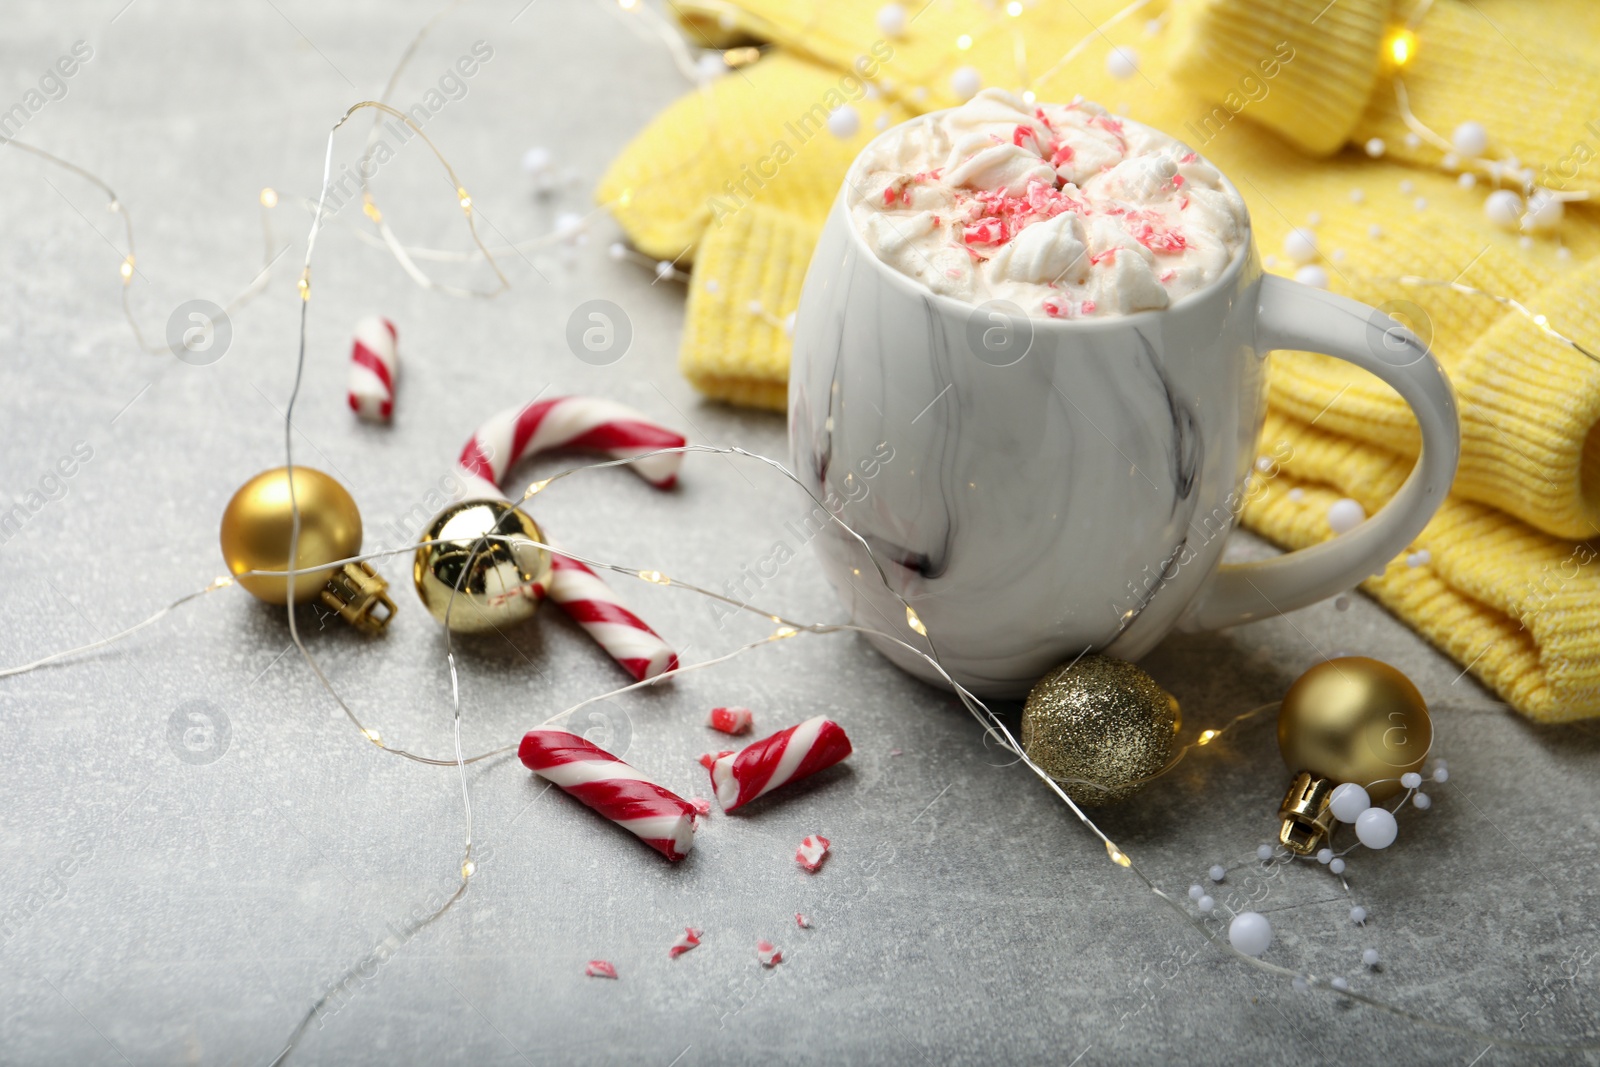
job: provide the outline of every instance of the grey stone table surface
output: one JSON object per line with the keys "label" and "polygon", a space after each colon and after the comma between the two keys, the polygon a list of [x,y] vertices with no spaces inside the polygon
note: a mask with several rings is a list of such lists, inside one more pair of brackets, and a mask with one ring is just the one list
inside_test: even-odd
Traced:
{"label": "grey stone table surface", "polygon": [[[1594,1054],[1507,1051],[1240,967],[1158,905],[948,696],[908,679],[849,636],[804,637],[594,708],[583,724],[675,787],[704,796],[705,708],[745,703],[768,728],[824,712],[847,724],[857,749],[849,764],[741,817],[711,816],[690,859],[671,867],[502,757],[468,773],[481,866],[460,904],[420,931],[411,920],[453,889],[464,827],[457,772],[398,760],[356,735],[290,647],[284,617],[232,588],[200,599],[118,646],[1,682],[0,1062],[81,1064],[269,1063],[328,988],[337,985],[287,1063],[639,1064],[992,1062],[1597,1063]],[[232,315],[227,349],[205,366],[140,351],[117,303],[125,236],[97,188],[32,156],[0,149],[0,488],[27,513],[0,545],[0,649],[15,664],[119,630],[218,575],[217,518],[238,483],[281,460],[299,309],[294,285],[329,126],[354,101],[374,97],[434,3],[96,1],[11,6],[1,46],[0,106],[24,105],[7,131],[107,178],[135,221],[139,256],[127,298],[147,341],[164,344],[170,315],[189,299],[224,304],[249,285],[262,260],[259,189],[277,187],[272,250],[287,247],[260,296]],[[1231,869],[1217,899],[1268,913],[1277,932],[1270,962],[1349,980],[1354,989],[1441,1023],[1522,1038],[1595,1042],[1600,738],[1592,724],[1543,729],[1522,721],[1365,598],[1220,634],[1169,638],[1145,664],[1182,702],[1190,733],[1277,698],[1299,672],[1337,651],[1375,655],[1403,668],[1430,699],[1452,775],[1429,812],[1406,812],[1395,848],[1352,856],[1348,891],[1314,863],[1262,869],[1254,859],[1285,783],[1269,719],[1253,720],[1102,821],[1158,883],[1179,896],[1215,862]],[[675,371],[683,287],[606,252],[617,233],[602,216],[582,241],[504,255],[511,290],[493,301],[455,298],[417,288],[344,207],[319,242],[296,456],[343,479],[365,511],[369,546],[405,543],[471,429],[493,411],[544,392],[611,395],[706,441],[783,454],[783,419],[701,401]],[[546,234],[561,211],[585,212],[602,167],[686,83],[657,39],[614,4],[516,0],[455,9],[420,48],[394,98],[430,107],[425,129],[458,168],[491,245]],[[539,499],[539,516],[569,546],[720,588],[768,556],[804,502],[759,464],[692,456],[677,492],[659,494],[622,470],[575,477]],[[451,694],[442,635],[409,591],[404,557],[385,562],[401,613],[380,641],[306,620],[310,643],[337,687],[392,744],[448,755]],[[458,645],[466,749],[481,752],[620,679],[617,669],[557,611],[529,627]],[[381,206],[406,242],[468,249],[459,211],[425,147],[413,140],[374,179]],[[350,327],[368,312],[396,320],[404,369],[393,427],[360,426],[344,405]],[[766,632],[677,590],[633,584],[624,594],[694,661]],[[616,302],[632,321],[632,348],[609,367],[581,363],[563,339],[572,308],[596,297]],[[838,609],[806,550],[748,590],[797,618],[836,619]],[[816,877],[795,868],[792,849],[809,832],[830,836],[837,851]],[[518,164],[534,144],[553,150],[558,182],[539,196]],[[420,261],[458,285],[492,281],[482,264]],[[702,947],[673,961],[665,949],[686,925],[705,929]],[[336,160],[355,160],[365,120],[339,139]],[[58,81],[50,73],[80,40],[89,55]],[[590,958],[612,960],[617,982],[583,977]],[[761,937],[786,952],[773,971],[756,963]],[[482,41],[471,77],[450,73]]]}

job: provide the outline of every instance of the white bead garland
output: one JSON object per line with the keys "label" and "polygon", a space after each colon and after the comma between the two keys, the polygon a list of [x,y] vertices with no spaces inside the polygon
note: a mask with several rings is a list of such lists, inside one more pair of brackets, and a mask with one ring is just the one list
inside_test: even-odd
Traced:
{"label": "white bead garland", "polygon": [[888,37],[900,37],[905,33],[908,22],[908,17],[905,7],[898,3],[889,3],[880,8],[876,16],[876,23],[879,30]]}
{"label": "white bead garland", "polygon": [[1355,822],[1355,829],[1357,837],[1364,846],[1375,849],[1383,849],[1394,843],[1398,830],[1396,819],[1388,810],[1381,807],[1371,807],[1362,813]]}
{"label": "white bead garland", "polygon": [[1313,262],[1319,257],[1315,232],[1307,228],[1297,228],[1290,231],[1285,238],[1283,248],[1284,253],[1294,264],[1302,266]]}
{"label": "white bead garland", "polygon": [[1335,818],[1344,823],[1354,823],[1361,813],[1371,807],[1370,795],[1361,785],[1354,783],[1343,783],[1335,788],[1330,797],[1329,807]]}
{"label": "white bead garland", "polygon": [[1354,529],[1366,520],[1365,508],[1359,502],[1351,498],[1341,498],[1329,506],[1327,517],[1328,524],[1335,534],[1342,534]]}
{"label": "white bead garland", "polygon": [[1463,157],[1476,158],[1483,156],[1488,147],[1488,135],[1485,127],[1476,121],[1466,121],[1457,126],[1453,133],[1452,142],[1457,152]]}
{"label": "white bead garland", "polygon": [[1266,952],[1272,941],[1273,933],[1270,923],[1265,917],[1255,911],[1247,911],[1236,914],[1229,925],[1229,941],[1235,949],[1248,956],[1257,957]]}
{"label": "white bead garland", "polygon": [[1523,210],[1522,198],[1516,193],[1507,189],[1497,189],[1489,194],[1485,201],[1484,210],[1490,223],[1502,229],[1515,230],[1519,225]]}

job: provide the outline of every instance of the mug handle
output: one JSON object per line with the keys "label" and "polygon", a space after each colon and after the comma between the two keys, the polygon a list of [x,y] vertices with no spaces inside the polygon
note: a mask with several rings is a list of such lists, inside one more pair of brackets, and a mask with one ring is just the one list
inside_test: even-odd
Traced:
{"label": "mug handle", "polygon": [[1460,453],[1460,431],[1453,389],[1439,365],[1410,330],[1388,316],[1357,301],[1272,275],[1262,276],[1255,329],[1257,352],[1284,349],[1326,353],[1366,369],[1393,387],[1415,412],[1423,443],[1415,467],[1393,498],[1359,526],[1324,542],[1263,561],[1221,566],[1178,624],[1183,630],[1208,630],[1240,624],[1303,607],[1349,589],[1386,566],[1427,524],[1451,487]]}

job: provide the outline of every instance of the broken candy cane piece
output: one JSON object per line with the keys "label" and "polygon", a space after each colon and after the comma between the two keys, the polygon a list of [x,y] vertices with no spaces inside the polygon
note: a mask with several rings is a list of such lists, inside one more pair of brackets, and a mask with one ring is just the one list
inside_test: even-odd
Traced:
{"label": "broken candy cane piece", "polygon": [[586,964],[585,974],[590,977],[606,978],[615,980],[618,976],[614,966],[610,962],[603,960],[591,960]]}
{"label": "broken candy cane piece", "polygon": [[698,762],[708,770],[711,770],[715,762],[722,757],[736,754],[736,750],[721,750],[714,753],[706,753],[698,757]]}
{"label": "broken candy cane piece", "polygon": [[347,379],[347,399],[350,408],[363,420],[387,423],[392,416],[397,370],[396,329],[390,320],[377,316],[367,316],[356,324]]}
{"label": "broken candy cane piece", "polygon": [[817,872],[830,850],[830,840],[820,835],[809,835],[800,843],[795,855],[796,861],[808,872]]}
{"label": "broken candy cane piece", "polygon": [[690,797],[687,801],[693,808],[697,816],[706,816],[710,814],[711,810],[711,804],[708,799],[701,797]]}
{"label": "broken candy cane piece", "polygon": [[742,734],[750,731],[753,725],[753,715],[749,708],[741,707],[718,707],[712,709],[708,721],[708,726],[721,732],[732,735]]}
{"label": "broken candy cane piece", "polygon": [[519,748],[519,758],[528,768],[636,836],[674,862],[683,858],[692,848],[695,825],[693,806],[609,753],[576,734],[554,729],[536,729],[526,734]]}
{"label": "broken candy cane piece", "polygon": [[802,913],[796,913],[795,916],[797,926],[802,929],[807,929],[811,928],[811,921]]}
{"label": "broken candy cane piece", "polygon": [[674,959],[696,947],[700,944],[700,937],[704,931],[694,928],[686,927],[683,935],[678,938],[669,949],[669,958]]}
{"label": "broken candy cane piece", "polygon": [[769,968],[773,967],[782,961],[782,952],[766,940],[759,940],[756,946],[758,957],[762,965]]}
{"label": "broken candy cane piece", "polygon": [[713,790],[724,811],[732,811],[789,782],[803,778],[835,764],[852,754],[851,743],[840,725],[822,716],[817,716],[750,745],[737,753],[719,756],[710,768]]}

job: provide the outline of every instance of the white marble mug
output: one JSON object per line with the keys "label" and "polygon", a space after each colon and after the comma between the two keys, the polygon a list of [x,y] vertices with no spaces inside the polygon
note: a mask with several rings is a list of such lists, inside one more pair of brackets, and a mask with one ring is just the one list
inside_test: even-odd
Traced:
{"label": "white marble mug", "polygon": [[[1137,660],[1173,629],[1215,629],[1290,611],[1350,589],[1404,551],[1441,503],[1453,479],[1461,443],[1453,393],[1440,367],[1408,329],[1370,306],[1262,272],[1250,238],[1217,281],[1159,311],[1071,320],[1027,318],[1017,307],[970,304],[935,293],[878,260],[852,223],[848,199],[860,176],[851,168],[810,263],[795,325],[788,397],[791,460],[801,481],[869,544],[895,592],[885,589],[862,545],[830,521],[814,541],[822,566],[854,621],[926,649],[930,640],[953,679],[984,697],[1018,697],[1054,666],[1089,650]],[[1321,351],[1369,370],[1394,388],[1414,410],[1423,439],[1419,462],[1392,501],[1360,525],[1321,544],[1259,562],[1222,564],[1223,544],[1243,505],[1286,457],[1283,444],[1256,442],[1265,413],[1265,357],[1274,349]],[[889,641],[873,640],[901,668],[940,684],[930,666]],[[914,633],[896,593],[911,604],[928,635]]]}

